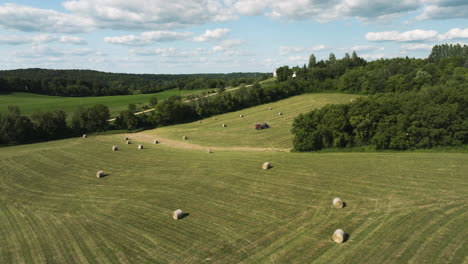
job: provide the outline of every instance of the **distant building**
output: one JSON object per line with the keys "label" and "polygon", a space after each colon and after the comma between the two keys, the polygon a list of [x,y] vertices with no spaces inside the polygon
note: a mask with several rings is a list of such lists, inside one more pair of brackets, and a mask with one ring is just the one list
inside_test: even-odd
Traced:
{"label": "distant building", "polygon": [[297,76],[295,71],[294,70],[292,77],[292,78],[296,78]]}

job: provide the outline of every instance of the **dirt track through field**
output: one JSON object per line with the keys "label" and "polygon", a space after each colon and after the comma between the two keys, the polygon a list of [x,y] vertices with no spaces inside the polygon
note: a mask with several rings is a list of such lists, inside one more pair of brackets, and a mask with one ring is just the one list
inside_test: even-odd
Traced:
{"label": "dirt track through field", "polygon": [[203,146],[190,143],[186,141],[180,140],[173,140],[165,138],[155,135],[146,134],[143,132],[140,133],[130,134],[128,136],[136,141],[147,142],[153,144],[155,139],[159,140],[161,145],[167,146],[169,147],[186,149],[201,150],[208,151],[210,148],[213,152],[218,151],[238,151],[261,152],[290,152],[290,149],[284,148],[269,148],[247,147],[236,147],[214,146]]}
{"label": "dirt track through field", "polygon": [[[151,108],[146,110],[134,113],[134,115],[139,115],[150,112],[155,111],[155,108]],[[238,87],[234,88],[226,89],[225,92],[229,92],[234,91],[240,89],[240,87]],[[183,101],[183,103],[188,103],[194,101],[199,100],[199,98],[193,98],[195,99],[191,99]],[[203,97],[205,98],[217,95],[219,93],[217,92],[215,93],[209,94]],[[111,122],[112,122],[116,120],[116,118],[112,118],[106,121]],[[252,85],[247,85],[244,87],[250,87],[254,85]]]}

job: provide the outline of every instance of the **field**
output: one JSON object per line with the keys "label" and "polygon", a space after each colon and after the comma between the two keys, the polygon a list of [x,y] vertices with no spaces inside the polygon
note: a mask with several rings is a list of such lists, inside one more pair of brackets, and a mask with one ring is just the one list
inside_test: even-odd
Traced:
{"label": "field", "polygon": [[[123,135],[103,135],[20,146],[0,148],[0,263],[466,263],[468,259],[467,227],[468,209],[467,182],[468,154],[458,153],[296,153],[261,150],[266,144],[253,145],[255,136],[245,142],[225,130],[227,142],[208,155],[205,147],[191,147],[192,137],[185,143],[178,137],[197,124],[187,124],[164,129],[177,135],[158,145],[150,144],[156,131],[128,135],[134,144],[124,145]],[[285,117],[297,107],[296,114],[302,109],[319,107],[306,99],[300,100],[296,97],[272,104],[273,111],[257,111],[270,105],[242,111],[248,123],[265,121],[283,126],[289,121],[263,120],[281,110]],[[213,139],[202,139],[211,133],[192,133],[194,142],[216,146],[222,123],[210,126],[211,118],[200,123],[212,131]],[[287,148],[284,138],[290,137],[288,128],[270,137],[271,146]],[[344,244],[336,244],[331,241],[331,235],[339,227],[350,235]],[[218,122],[226,122],[230,129],[238,118],[239,112],[216,117]],[[171,212],[179,208],[189,215],[178,222],[172,219]],[[342,209],[333,208],[331,202],[334,197],[341,197],[347,206]],[[262,171],[261,166],[264,161],[271,162],[273,169]],[[100,180],[95,177],[97,170],[104,170],[108,175]],[[112,145],[118,145],[122,150],[111,152]],[[143,143],[146,149],[138,150],[137,143]],[[245,146],[244,152],[235,148]]]}
{"label": "field", "polygon": [[130,95],[116,96],[86,97],[68,97],[52,96],[24,93],[0,94],[0,113],[7,112],[8,105],[17,105],[20,107],[22,114],[29,114],[41,111],[63,110],[70,115],[80,106],[87,107],[91,107],[97,104],[103,104],[109,107],[112,116],[116,116],[123,110],[127,109],[128,104],[148,104],[151,97],[155,96],[159,99],[165,99],[175,95],[184,96],[202,91],[180,91],[176,89],[172,90],[164,91],[159,93],[151,94]]}
{"label": "field", "polygon": [[[199,145],[208,146],[232,146],[251,147],[274,148],[292,148],[292,143],[291,126],[294,119],[298,114],[303,113],[322,107],[327,104],[350,103],[350,100],[358,97],[357,95],[341,94],[305,94],[277,102],[250,108],[235,112],[225,114],[192,123],[160,128],[146,133],[170,139],[180,139],[184,135],[189,137],[191,142]],[[272,128],[258,131],[253,128],[255,124],[265,122],[269,124]],[[221,126],[226,123],[226,128]],[[268,110],[270,106],[273,110]],[[280,117],[279,112],[283,113]],[[244,117],[240,118],[241,113]]]}

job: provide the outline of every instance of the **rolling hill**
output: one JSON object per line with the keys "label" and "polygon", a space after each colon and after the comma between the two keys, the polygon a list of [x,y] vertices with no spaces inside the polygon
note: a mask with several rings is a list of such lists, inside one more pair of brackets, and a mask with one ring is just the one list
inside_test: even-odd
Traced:
{"label": "rolling hill", "polygon": [[[343,94],[305,94],[276,102],[245,109],[235,112],[225,114],[192,123],[160,128],[153,130],[146,131],[143,133],[173,140],[180,140],[184,135],[189,137],[189,142],[199,145],[206,146],[222,146],[227,147],[231,146],[250,147],[273,148],[291,148],[292,144],[291,125],[294,119],[298,114],[303,113],[322,107],[327,104],[349,103],[351,99],[357,98],[357,95]],[[261,130],[255,130],[255,124],[265,122],[269,124],[272,128]],[[222,127],[224,123],[228,127]],[[271,106],[272,110],[268,110]],[[281,111],[282,115],[278,115]],[[243,115],[242,119],[239,115]]]}
{"label": "rolling hill", "polygon": [[[0,148],[0,263],[343,263],[463,263],[468,260],[466,239],[468,210],[467,181],[468,155],[463,153],[293,153],[267,150],[271,146],[288,149],[289,125],[294,115],[328,103],[348,102],[353,96],[319,94],[301,96],[208,119],[201,122],[170,127],[128,135],[134,144],[125,145],[124,135],[101,135],[20,146]],[[350,235],[344,244],[334,244],[330,236],[339,228]],[[251,127],[255,122],[271,123],[272,129],[257,131]],[[189,215],[175,222],[170,213],[180,208]],[[331,200],[339,196],[347,205],[342,209],[334,209]],[[170,143],[150,144],[156,135],[164,136]],[[269,170],[261,170],[261,164],[270,161],[273,167]],[[95,178],[97,170],[102,170],[108,175],[100,179]],[[207,153],[206,146],[219,147],[211,154]],[[111,152],[112,145],[118,145],[122,150]],[[185,133],[191,138],[185,142],[180,138]],[[142,151],[136,148],[140,143],[146,147]],[[203,147],[192,147],[193,142]]]}

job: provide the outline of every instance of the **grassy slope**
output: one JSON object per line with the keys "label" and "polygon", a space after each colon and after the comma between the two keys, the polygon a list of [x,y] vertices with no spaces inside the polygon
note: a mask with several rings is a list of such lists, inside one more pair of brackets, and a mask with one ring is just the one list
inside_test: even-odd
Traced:
{"label": "grassy slope", "polygon": [[[145,145],[147,149],[137,151],[137,145],[123,145],[123,135],[105,135],[20,146],[0,148],[0,263],[284,263],[462,263],[468,261],[467,225],[468,203],[467,188],[468,155],[457,153],[305,153],[217,151],[211,155],[203,151],[170,148],[164,145]],[[273,104],[274,111],[266,111],[268,105],[242,111],[246,118],[240,119],[237,112],[220,116],[216,122],[202,120],[203,132],[189,134],[194,142],[223,143],[229,145],[245,145],[264,146],[268,141],[256,141],[268,135],[272,146],[286,146],[284,139],[290,137],[288,123],[293,114],[318,106],[328,100],[338,101],[331,95],[305,95]],[[233,133],[237,120],[247,127],[256,122],[269,121],[275,128],[263,131],[271,134],[248,135],[245,128]],[[351,235],[346,243],[338,245],[331,242],[331,234],[340,227]],[[168,136],[179,137],[197,123],[165,128]],[[191,215],[177,222],[169,214],[179,207]],[[343,209],[332,209],[331,200],[340,196],[348,205]],[[101,169],[110,174],[102,179],[95,179],[95,172]],[[274,168],[265,172],[260,167],[264,161],[270,161]],[[112,145],[119,145],[122,151],[111,152]],[[349,97],[337,97],[344,102],[349,102]],[[278,118],[277,111],[283,111],[286,115]],[[230,126],[225,129],[220,128],[224,121]]]}
{"label": "grassy slope", "polygon": [[40,111],[63,110],[71,115],[79,106],[91,107],[97,104],[102,104],[106,105],[110,108],[112,117],[118,115],[121,111],[126,109],[128,105],[132,103],[139,104],[148,104],[150,98],[155,96],[159,99],[164,99],[176,95],[188,95],[195,92],[202,92],[200,91],[180,91],[176,89],[166,91],[154,94],[128,95],[120,96],[85,97],[65,97],[41,95],[25,93],[13,93],[5,95],[0,95],[0,113],[7,112],[7,105],[18,105],[24,114],[28,114]]}
{"label": "grassy slope", "polygon": [[[356,95],[342,94],[305,94],[277,102],[250,108],[235,112],[225,114],[197,122],[168,127],[165,127],[146,132],[146,133],[179,140],[184,135],[189,136],[191,144],[192,143],[208,146],[236,146],[259,147],[288,148],[292,147],[291,125],[294,119],[298,114],[307,112],[317,108],[322,107],[327,104],[349,103],[351,98],[356,98]],[[272,127],[269,129],[258,131],[254,129],[254,124],[266,122]],[[284,114],[281,116],[277,115],[280,111]],[[222,124],[227,124],[226,128],[222,128]],[[271,106],[273,110],[267,110]],[[241,113],[244,117],[240,118]]]}
{"label": "grassy slope", "polygon": [[[123,145],[121,134],[60,141],[0,149],[0,263],[202,263],[313,263],[462,263],[467,261],[468,245],[466,241],[468,209],[467,188],[468,155],[452,153],[330,153],[326,154],[267,152],[219,152],[212,154],[198,151],[175,149],[149,144],[147,149],[139,151],[135,145]],[[349,241],[339,246],[331,242],[331,233],[340,227],[350,234]],[[179,207],[191,215],[180,221],[172,220],[170,213]],[[332,208],[331,200],[338,195],[348,204],[341,210]],[[275,168],[268,171],[260,169],[262,162],[269,160]],[[102,179],[95,179],[95,172],[101,169],[110,174]],[[123,149],[118,152],[109,151],[116,143]]]}

